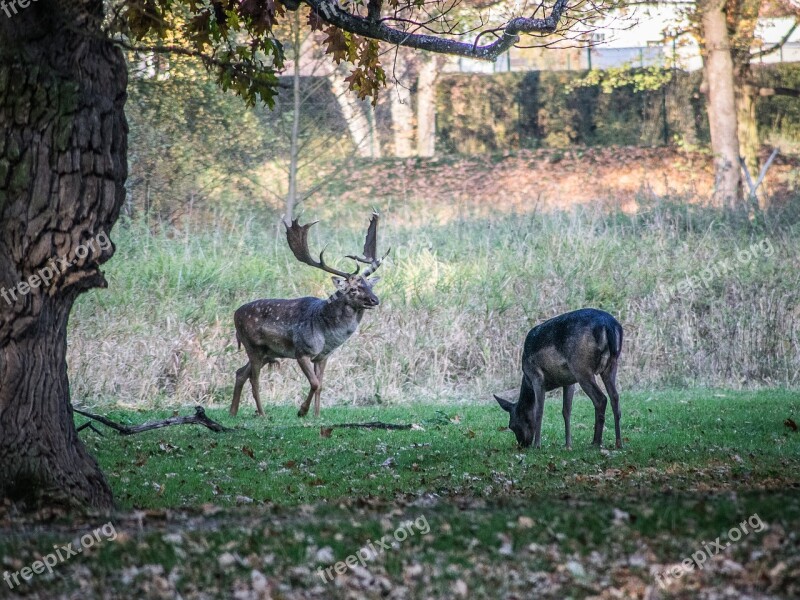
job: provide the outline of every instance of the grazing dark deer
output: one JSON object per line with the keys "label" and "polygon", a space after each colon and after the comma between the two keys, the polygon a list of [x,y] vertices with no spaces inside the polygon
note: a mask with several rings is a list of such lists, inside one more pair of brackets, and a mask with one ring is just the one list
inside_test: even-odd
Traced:
{"label": "grazing dark deer", "polygon": [[[263,415],[259,394],[259,373],[264,364],[276,364],[280,358],[292,358],[297,360],[311,387],[298,412],[298,416],[306,416],[313,396],[315,416],[319,416],[322,380],[328,356],[355,332],[365,311],[379,305],[379,300],[371,288],[380,278],[367,279],[381,264],[383,258],[377,259],[377,228],[379,217],[373,213],[368,229],[362,257],[347,256],[356,261],[356,272],[348,273],[328,266],[323,259],[324,250],[320,253],[318,262],[311,257],[308,246],[308,230],[314,223],[300,226],[296,219],[286,229],[288,245],[298,261],[332,274],[337,291],[326,300],[313,297],[290,299],[261,299],[241,306],[234,314],[237,341],[244,346],[248,357],[248,363],[237,371],[230,415],[236,416],[243,385],[249,379],[259,415]],[[359,262],[367,264],[365,271],[360,274]]]}
{"label": "grazing dark deer", "polygon": [[540,438],[545,392],[559,387],[563,388],[563,413],[567,449],[572,447],[570,421],[573,396],[576,382],[590,398],[595,408],[594,445],[601,445],[607,400],[594,378],[599,373],[610,398],[615,422],[616,448],[622,448],[619,399],[615,380],[624,332],[618,321],[607,312],[591,308],[587,308],[566,313],[548,320],[530,330],[525,341],[522,360],[523,374],[518,403],[513,403],[495,395],[496,400],[510,416],[509,428],[513,431],[520,446],[527,447],[533,443],[536,448],[542,447]]}

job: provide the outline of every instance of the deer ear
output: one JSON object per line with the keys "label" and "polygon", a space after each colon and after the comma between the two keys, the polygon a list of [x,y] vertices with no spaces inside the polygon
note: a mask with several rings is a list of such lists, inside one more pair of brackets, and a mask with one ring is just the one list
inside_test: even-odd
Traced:
{"label": "deer ear", "polygon": [[494,397],[502,409],[510,413],[514,405],[514,404],[494,394]]}
{"label": "deer ear", "polygon": [[347,283],[345,279],[338,277],[333,276],[335,277],[332,277],[332,281],[335,287],[340,291],[345,291],[347,288]]}
{"label": "deer ear", "polygon": [[375,285],[377,283],[381,280],[381,277],[370,277],[368,280],[371,286]]}

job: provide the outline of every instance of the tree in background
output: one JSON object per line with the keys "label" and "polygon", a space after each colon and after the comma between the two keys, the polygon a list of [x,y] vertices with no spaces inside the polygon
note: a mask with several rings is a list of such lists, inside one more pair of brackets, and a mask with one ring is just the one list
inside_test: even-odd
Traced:
{"label": "tree in background", "polygon": [[416,152],[419,157],[430,157],[434,155],[436,134],[435,126],[436,122],[436,83],[443,61],[438,55],[429,55],[422,56],[417,79],[417,104],[416,113],[417,135],[417,145]]}
{"label": "tree in background", "polygon": [[343,64],[333,66],[327,77],[332,91],[335,96],[358,156],[364,158],[381,158],[382,154],[375,114],[375,108],[367,98],[358,98],[355,94],[349,93],[349,85],[347,79],[348,66]]}
{"label": "tree in background", "polygon": [[[277,74],[284,62],[283,44],[275,37],[274,25],[299,6],[298,0],[194,1],[156,0],[111,2],[106,15],[103,0],[39,0],[0,20],[0,238],[0,290],[9,298],[0,300],[0,494],[25,508],[60,503],[107,509],[113,505],[112,490],[98,465],[78,437],[74,426],[66,364],[67,324],[75,298],[85,290],[108,285],[99,267],[113,255],[113,245],[100,242],[116,223],[126,195],[128,129],[124,109],[129,82],[123,49],[199,57],[224,89],[236,91],[249,105],[261,100],[271,105],[279,85]],[[463,41],[448,35],[447,22],[414,23],[405,18],[415,3],[404,0],[373,0],[341,6],[332,0],[303,0],[311,10],[307,25],[326,34],[326,50],[338,61],[348,60],[356,66],[348,78],[349,88],[363,98],[375,94],[385,80],[377,41],[430,51],[493,60],[529,32],[552,33],[575,22],[567,0],[557,0],[542,18],[517,17],[485,31],[494,35],[494,41]]]}
{"label": "tree in background", "polygon": [[420,53],[406,48],[397,48],[392,50],[393,58],[388,87],[392,124],[393,155],[398,157],[419,156],[433,156],[435,149],[436,81],[444,62],[441,56]]}
{"label": "tree in background", "polygon": [[[792,15],[800,19],[800,9],[789,0],[700,0],[683,11],[684,22],[670,24],[670,28],[688,25],[685,32],[694,36],[700,44],[704,57],[702,91],[707,95],[706,109],[710,128],[711,148],[714,155],[715,187],[713,200],[717,205],[732,208],[740,208],[744,199],[740,156],[753,176],[758,172],[759,140],[755,108],[755,96],[760,95],[800,95],[800,91],[783,88],[767,88],[760,86],[754,80],[751,64],[761,56],[777,51],[789,38],[797,26],[797,20],[779,43],[759,50],[756,29],[759,16],[769,9],[782,15]],[[633,83],[642,89],[657,89],[670,80],[669,69],[649,68],[636,74],[626,69],[611,69],[604,71],[590,71],[583,83],[587,85],[602,82],[605,87],[618,87]]]}
{"label": "tree in background", "polygon": [[[708,98],[707,103],[712,145],[715,163],[715,199],[721,206],[740,207],[743,199],[740,155],[753,177],[758,172],[759,164],[758,158],[759,142],[755,111],[755,96],[760,93],[798,95],[798,90],[760,88],[753,80],[752,61],[761,55],[775,51],[788,40],[797,23],[777,45],[754,52],[756,45],[756,26],[758,18],[766,9],[780,3],[767,0],[700,0],[693,15],[696,34],[704,50],[704,85]],[[788,1],[780,12],[800,17],[800,9]]]}
{"label": "tree in background", "polygon": [[726,0],[702,0],[698,5],[705,62],[705,79],[707,83],[708,111],[712,150],[714,154],[715,186],[715,199],[718,204],[729,207],[738,207],[742,197],[742,182],[739,163],[739,144],[736,113],[734,68],[732,58],[730,32],[727,25],[725,11]]}
{"label": "tree in background", "polygon": [[[342,150],[347,147],[339,129],[334,129],[330,124],[340,122],[337,107],[348,126],[354,153],[359,156],[371,156],[369,138],[372,132],[369,125],[365,126],[350,112],[351,108],[360,112],[361,106],[370,102],[359,100],[348,91],[345,76],[320,48],[320,35],[303,26],[303,11],[299,8],[289,20],[291,44],[288,49],[291,74],[291,100],[283,103],[283,96],[278,96],[274,111],[264,113],[264,127],[272,127],[281,139],[275,146],[275,163],[285,168],[288,183],[284,197],[284,220],[289,223],[294,217],[297,206],[314,193],[321,183],[335,176],[329,169],[320,168],[321,164],[335,152],[338,159],[347,156]],[[333,98],[323,89],[328,84]],[[264,188],[271,191],[272,187],[283,187],[279,184]]]}

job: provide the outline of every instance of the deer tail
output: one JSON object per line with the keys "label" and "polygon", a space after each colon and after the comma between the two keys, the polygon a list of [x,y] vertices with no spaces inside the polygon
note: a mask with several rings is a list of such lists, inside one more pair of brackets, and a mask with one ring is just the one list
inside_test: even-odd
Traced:
{"label": "deer tail", "polygon": [[623,336],[623,332],[622,327],[617,323],[606,324],[606,333],[609,346],[609,350],[613,358],[619,357],[622,348]]}
{"label": "deer tail", "polygon": [[241,348],[241,341],[237,332],[236,334],[237,348],[239,351]]}

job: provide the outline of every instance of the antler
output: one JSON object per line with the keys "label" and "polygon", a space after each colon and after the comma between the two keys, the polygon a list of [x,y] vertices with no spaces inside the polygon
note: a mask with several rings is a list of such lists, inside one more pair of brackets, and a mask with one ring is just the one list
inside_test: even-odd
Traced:
{"label": "antler", "polygon": [[297,260],[303,263],[340,277],[348,278],[359,273],[360,268],[358,264],[356,266],[356,271],[352,273],[341,271],[327,265],[324,261],[324,249],[319,256],[319,261],[314,260],[310,254],[308,246],[308,231],[317,221],[300,226],[297,219],[292,221],[291,226],[286,226],[287,241],[289,246]]}
{"label": "antler", "polygon": [[373,212],[368,229],[365,241],[363,253],[363,257],[348,255],[347,258],[370,265],[362,275],[365,279],[375,272],[389,253],[390,248],[382,258],[377,259],[377,229],[379,218],[378,212]]}

